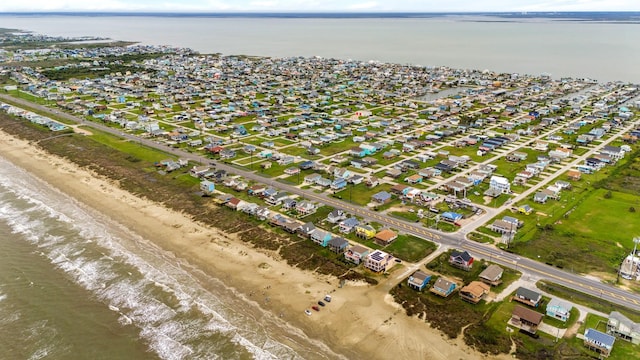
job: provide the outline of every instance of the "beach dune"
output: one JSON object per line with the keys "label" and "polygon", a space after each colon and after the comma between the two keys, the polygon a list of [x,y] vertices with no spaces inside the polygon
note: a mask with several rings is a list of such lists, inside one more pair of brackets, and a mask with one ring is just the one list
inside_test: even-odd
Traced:
{"label": "beach dune", "polygon": [[[237,296],[263,310],[282,325],[296,328],[328,349],[324,354],[304,354],[309,358],[385,359],[393,358],[416,359],[479,359],[488,357],[466,346],[461,339],[450,340],[421,320],[406,316],[403,309],[378,287],[348,282],[340,289],[336,278],[294,268],[288,265],[271,252],[255,249],[221,230],[206,227],[160,205],[135,196],[121,189],[112,181],[102,178],[66,160],[42,151],[34,145],[0,132],[0,152],[5,158],[35,175],[54,187],[155,243],[166,250],[196,266],[209,276],[215,277],[237,290]],[[332,302],[310,316],[303,312],[326,295],[332,294]]]}

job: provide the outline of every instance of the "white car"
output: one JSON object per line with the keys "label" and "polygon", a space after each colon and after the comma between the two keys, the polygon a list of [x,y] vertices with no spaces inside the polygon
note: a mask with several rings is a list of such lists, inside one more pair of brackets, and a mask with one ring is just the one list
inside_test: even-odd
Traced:
{"label": "white car", "polygon": [[311,316],[312,314],[310,310],[308,309],[306,309],[305,312],[306,315]]}

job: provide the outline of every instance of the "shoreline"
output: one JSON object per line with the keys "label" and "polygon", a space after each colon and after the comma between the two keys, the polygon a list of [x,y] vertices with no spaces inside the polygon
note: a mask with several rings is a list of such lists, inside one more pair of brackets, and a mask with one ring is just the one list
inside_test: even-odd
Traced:
{"label": "shoreline", "polygon": [[[265,316],[265,320],[294,331],[303,330],[301,336],[316,344],[319,351],[331,349],[335,354],[303,352],[301,357],[322,359],[339,357],[353,359],[387,358],[389,353],[405,358],[446,359],[458,358],[471,359],[490,358],[464,345],[461,337],[451,340],[419,319],[408,317],[398,304],[379,288],[349,282],[339,290],[337,279],[293,268],[268,251],[250,247],[232,235],[207,227],[151,201],[134,196],[118,187],[113,181],[94,176],[91,172],[1,131],[0,149],[3,157],[80,202],[119,223],[203,272],[205,281],[207,277],[219,279],[249,306],[257,307],[255,316]],[[307,316],[303,311],[322,298],[326,292],[333,294],[333,301],[320,311]]]}

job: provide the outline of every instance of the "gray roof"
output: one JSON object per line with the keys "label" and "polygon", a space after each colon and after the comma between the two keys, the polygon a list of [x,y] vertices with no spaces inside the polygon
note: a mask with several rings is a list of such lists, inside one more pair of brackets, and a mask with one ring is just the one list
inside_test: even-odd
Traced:
{"label": "gray roof", "polygon": [[548,303],[546,307],[549,308],[558,306],[570,312],[573,307],[571,303],[562,300],[558,298],[552,298]]}
{"label": "gray roof", "polygon": [[503,270],[500,266],[493,264],[489,265],[486,269],[482,271],[479,275],[480,278],[484,278],[491,281],[498,279],[502,276]]}
{"label": "gray roof", "polygon": [[[618,322],[623,328],[627,328],[630,331],[635,332],[639,332],[640,334],[640,323],[636,323],[631,320],[624,315],[616,311],[612,311],[609,315],[609,321],[614,320]],[[620,328],[620,326],[616,327]]]}
{"label": "gray roof", "polygon": [[523,287],[519,287],[516,291],[516,295],[519,296],[523,297],[527,299],[535,300],[539,300],[541,298],[541,294],[537,292]]}
{"label": "gray roof", "polygon": [[615,341],[615,337],[611,335],[604,333],[603,333],[592,328],[590,328],[586,330],[585,335],[585,339],[592,340],[596,342],[604,345],[608,347],[612,347]]}

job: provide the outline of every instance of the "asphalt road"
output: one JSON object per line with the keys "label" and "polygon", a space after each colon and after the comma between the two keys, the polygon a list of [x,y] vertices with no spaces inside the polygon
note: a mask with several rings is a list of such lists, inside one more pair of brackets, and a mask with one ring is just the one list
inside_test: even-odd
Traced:
{"label": "asphalt road", "polygon": [[[558,284],[628,308],[640,311],[640,295],[626,291],[608,284],[529,259],[520,257],[516,254],[505,252],[484,244],[466,240],[464,234],[460,232],[453,234],[444,233],[430,229],[426,229],[420,225],[392,217],[337,199],[330,197],[325,193],[319,194],[299,188],[264,177],[256,173],[240,169],[220,162],[216,162],[216,167],[252,180],[267,184],[293,194],[334,207],[343,209],[355,215],[393,227],[403,232],[427,239],[448,247],[467,251],[477,258],[484,258],[506,267],[521,271],[524,275],[543,280],[547,280]],[[158,143],[149,139],[144,139],[98,123],[84,120],[75,116],[18,98],[0,94],[0,99],[6,99],[37,110],[43,115],[47,114],[55,116],[112,134],[152,148],[158,149],[181,158],[208,165],[212,160],[206,157],[190,153]],[[348,194],[349,188],[342,193]]]}

